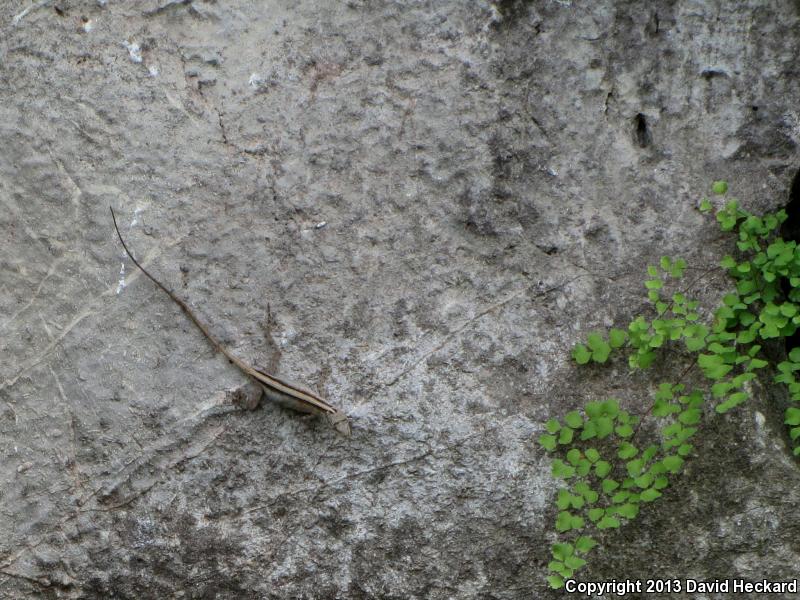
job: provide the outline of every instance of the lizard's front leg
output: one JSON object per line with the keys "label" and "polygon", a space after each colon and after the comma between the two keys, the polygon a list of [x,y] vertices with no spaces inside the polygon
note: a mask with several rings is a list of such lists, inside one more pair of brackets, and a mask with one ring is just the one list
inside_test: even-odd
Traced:
{"label": "lizard's front leg", "polygon": [[261,398],[264,392],[263,387],[256,382],[251,380],[247,383],[231,391],[226,392],[230,403],[235,405],[242,409],[249,410],[254,410],[259,406]]}

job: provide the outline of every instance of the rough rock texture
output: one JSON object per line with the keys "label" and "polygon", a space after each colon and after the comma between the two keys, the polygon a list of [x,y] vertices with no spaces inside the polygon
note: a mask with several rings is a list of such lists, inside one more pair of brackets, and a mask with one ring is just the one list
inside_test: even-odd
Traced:
{"label": "rough rock texture", "polygon": [[[0,598],[561,598],[544,583],[555,514],[548,458],[534,443],[546,420],[593,399],[616,395],[631,411],[644,408],[658,379],[678,376],[685,364],[667,359],[660,370],[628,376],[624,365],[596,370],[574,367],[568,349],[592,329],[624,324],[644,307],[643,267],[663,254],[681,254],[700,269],[716,262],[732,245],[695,206],[712,179],[726,178],[746,206],[758,212],[783,205],[800,161],[800,5],[796,2],[426,1],[25,1],[0,7]],[[796,578],[800,555],[800,470],[786,449],[779,393],[765,380],[755,401],[732,416],[715,418],[680,484],[628,526],[605,536],[581,579],[676,577]],[[270,405],[253,412],[236,410],[227,400],[244,378],[215,353],[172,303],[132,267],[114,237],[107,205],[114,204],[132,248],[242,357],[317,389],[352,416],[353,436],[342,439],[322,423]],[[697,293],[713,303],[725,286],[723,277],[699,281]]]}

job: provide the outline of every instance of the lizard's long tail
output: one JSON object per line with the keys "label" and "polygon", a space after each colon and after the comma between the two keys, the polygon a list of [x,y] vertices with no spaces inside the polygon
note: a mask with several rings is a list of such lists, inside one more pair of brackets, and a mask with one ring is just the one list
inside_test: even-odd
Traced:
{"label": "lizard's long tail", "polygon": [[231,354],[208,330],[206,326],[196,317],[187,304],[147,271],[137,260],[126,244],[122,236],[118,227],[113,208],[109,207],[111,212],[112,218],[117,235],[126,253],[131,260],[142,272],[149,279],[172,299],[201,331],[204,335],[214,347],[231,361],[244,370],[249,372],[249,367],[239,359]]}

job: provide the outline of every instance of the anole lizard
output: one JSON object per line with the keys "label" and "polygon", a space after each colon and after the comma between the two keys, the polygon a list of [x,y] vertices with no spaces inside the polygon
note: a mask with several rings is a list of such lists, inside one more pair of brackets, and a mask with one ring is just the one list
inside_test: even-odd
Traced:
{"label": "anole lizard", "polygon": [[222,354],[233,364],[258,383],[267,397],[301,412],[324,415],[329,423],[340,433],[346,436],[350,436],[350,429],[349,422],[345,414],[311,391],[305,390],[253,367],[232,354],[228,349],[211,334],[207,328],[195,315],[185,302],[178,297],[153,276],[136,260],[123,239],[117,224],[113,209],[109,206],[116,232],[126,253],[133,262],[151,281],[171,298],[200,330],[213,347]]}

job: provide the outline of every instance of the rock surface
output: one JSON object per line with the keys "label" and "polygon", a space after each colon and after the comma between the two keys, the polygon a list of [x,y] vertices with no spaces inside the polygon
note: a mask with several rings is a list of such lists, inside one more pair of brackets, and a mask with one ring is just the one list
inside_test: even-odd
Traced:
{"label": "rock surface", "polygon": [[[629,410],[643,410],[659,377],[676,378],[684,365],[666,361],[660,372],[629,375],[624,367],[587,370],[571,363],[568,349],[593,329],[623,325],[645,308],[643,269],[663,254],[684,255],[699,270],[715,263],[732,245],[695,207],[712,179],[727,179],[746,207],[759,212],[784,205],[800,160],[800,9],[796,2],[608,1],[249,2],[48,0],[0,5],[0,511],[0,598],[562,598],[545,584],[555,509],[548,457],[535,442],[545,422],[594,398],[619,397]],[[734,415],[715,419],[681,483],[627,527],[603,537],[581,579],[679,577],[772,579],[798,577],[800,473],[786,446],[778,394],[766,380],[755,400]],[[321,422],[269,405],[250,413],[227,402],[245,378],[218,356],[170,301],[134,269],[113,235],[108,206],[114,205],[129,242],[152,271],[170,284],[240,357],[316,389],[352,416],[353,437],[341,438]],[[715,301],[727,284],[719,277],[701,281],[697,294]]]}

